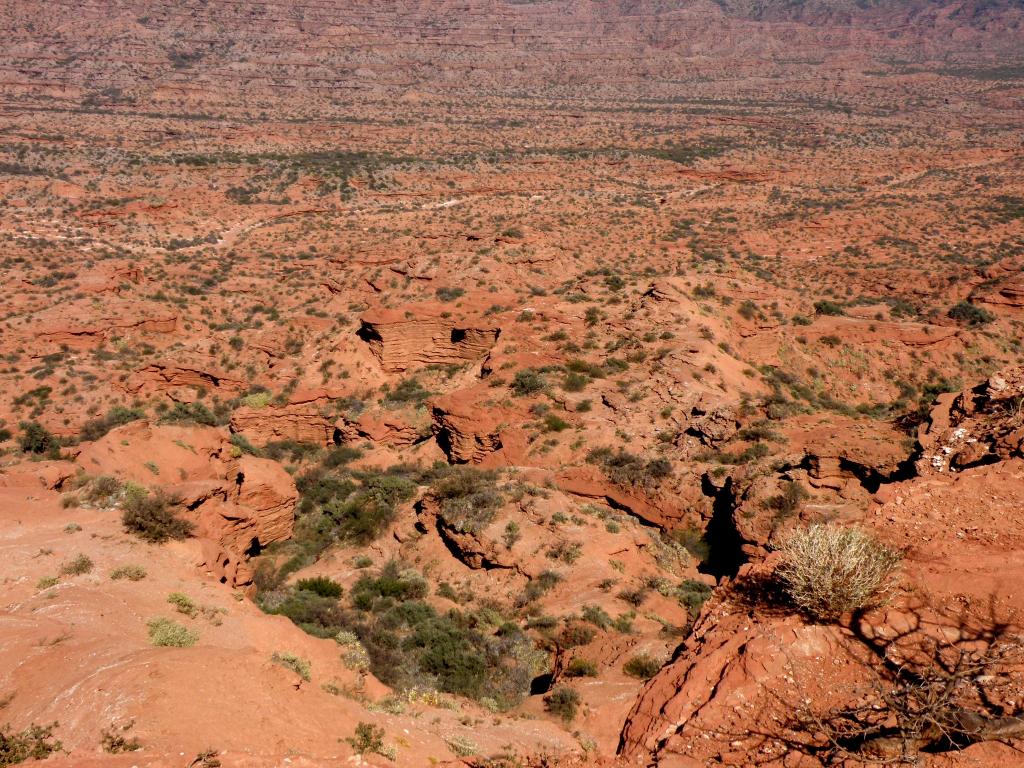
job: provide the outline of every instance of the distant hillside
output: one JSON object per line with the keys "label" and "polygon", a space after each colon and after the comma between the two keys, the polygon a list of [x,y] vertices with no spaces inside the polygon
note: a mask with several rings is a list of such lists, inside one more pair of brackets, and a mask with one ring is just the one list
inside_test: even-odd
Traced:
{"label": "distant hillside", "polygon": [[802,64],[870,67],[931,61],[945,67],[1002,66],[1024,56],[1024,0],[619,0],[610,3],[581,0],[352,0],[307,2],[230,0],[101,0],[41,2],[6,0],[0,4],[0,31],[5,41],[0,57],[0,92],[10,100],[41,97],[88,106],[119,103],[201,105],[246,103],[253,109],[281,102],[412,87],[452,90],[468,87],[512,93],[555,85],[579,88],[648,88],[655,82],[732,73],[772,76]]}

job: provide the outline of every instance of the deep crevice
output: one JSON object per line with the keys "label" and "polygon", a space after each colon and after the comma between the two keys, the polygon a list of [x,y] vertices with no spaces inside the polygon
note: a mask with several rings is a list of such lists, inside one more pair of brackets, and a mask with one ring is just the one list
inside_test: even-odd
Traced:
{"label": "deep crevice", "polygon": [[713,506],[712,515],[705,529],[705,539],[709,547],[708,557],[698,566],[698,571],[713,576],[718,579],[735,577],[741,567],[749,560],[742,550],[743,540],[738,531],[733,518],[735,503],[732,478],[727,479],[721,490],[712,484],[707,474],[702,480],[702,489],[705,495],[713,497]]}

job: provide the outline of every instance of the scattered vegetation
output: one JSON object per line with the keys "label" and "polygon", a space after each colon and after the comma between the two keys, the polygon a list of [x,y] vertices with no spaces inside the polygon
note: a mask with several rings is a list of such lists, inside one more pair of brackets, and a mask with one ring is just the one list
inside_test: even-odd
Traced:
{"label": "scattered vegetation", "polygon": [[147,625],[151,644],[155,646],[184,648],[193,646],[198,640],[198,634],[177,623],[170,619],[163,617],[150,619]]}
{"label": "scattered vegetation", "polygon": [[122,505],[122,522],[126,530],[151,543],[161,543],[171,539],[183,539],[190,535],[194,526],[191,522],[178,517],[172,509],[173,500],[160,490],[151,493],[141,489],[135,489],[127,494]]}

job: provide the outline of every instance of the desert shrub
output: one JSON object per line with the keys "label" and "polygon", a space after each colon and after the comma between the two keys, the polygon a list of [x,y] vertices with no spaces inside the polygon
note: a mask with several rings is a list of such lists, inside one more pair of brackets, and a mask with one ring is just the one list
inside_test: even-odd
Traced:
{"label": "desert shrub", "polygon": [[446,744],[452,753],[460,757],[467,757],[475,754],[479,751],[479,747],[471,740],[465,737],[457,736],[452,736],[444,739]]}
{"label": "desert shrub", "polygon": [[36,421],[20,422],[22,433],[19,439],[19,447],[22,452],[49,456],[55,458],[59,456],[60,441]]}
{"label": "desert shrub", "polygon": [[422,406],[433,393],[425,388],[416,377],[412,376],[401,381],[392,389],[387,390],[383,399],[383,404],[390,407],[407,405]]}
{"label": "desert shrub", "polygon": [[53,731],[59,724],[55,722],[49,725],[43,726],[33,724],[21,731],[15,733],[8,724],[0,727],[0,766],[9,766],[29,760],[45,760],[53,753],[61,750],[63,746],[61,742],[53,738]]}
{"label": "desert shrub", "polygon": [[139,581],[146,577],[147,572],[144,567],[136,565],[119,566],[110,572],[110,580],[118,580],[127,579],[131,581]]}
{"label": "desert shrub", "polygon": [[627,603],[635,607],[641,606],[646,600],[648,596],[648,591],[645,586],[626,588],[619,592],[618,597]]}
{"label": "desert shrub", "polygon": [[645,459],[622,449],[615,451],[607,447],[592,449],[586,456],[588,462],[601,466],[608,477],[617,483],[644,487],[651,487],[671,474],[671,463],[663,458]]}
{"label": "desert shrub", "polygon": [[420,599],[427,596],[429,589],[426,580],[415,571],[403,568],[395,561],[389,561],[376,576],[363,574],[352,587],[351,598],[354,605],[363,610],[374,610],[380,599],[403,601]]}
{"label": "desert shrub", "polygon": [[276,664],[292,671],[299,675],[302,679],[308,682],[310,680],[311,666],[310,661],[291,653],[284,653],[274,652],[271,657],[272,663]]}
{"label": "desert shrub", "polygon": [[524,604],[531,602],[539,598],[549,591],[563,579],[557,572],[549,570],[545,570],[536,577],[531,579],[526,586],[522,595],[518,602]]}
{"label": "desert shrub", "polygon": [[171,507],[172,500],[161,491],[150,493],[143,491],[137,491],[127,494],[122,506],[122,522],[126,530],[149,542],[159,543],[172,539],[183,539],[190,535],[193,528],[192,522],[177,517]]}
{"label": "desert shrub", "polygon": [[119,727],[113,726],[101,731],[101,746],[104,751],[111,754],[118,754],[132,752],[141,749],[142,745],[137,737],[130,737],[126,734],[134,726],[133,721]]}
{"label": "desert shrub", "polygon": [[545,699],[545,710],[561,718],[564,722],[568,723],[575,719],[581,701],[579,693],[575,690],[566,686],[557,686]]}
{"label": "desert shrub", "polygon": [[710,586],[701,582],[690,579],[685,579],[676,590],[677,598],[681,605],[686,608],[691,618],[696,616],[704,603],[711,595],[713,591]]}
{"label": "desert shrub", "polygon": [[296,582],[296,589],[306,591],[312,592],[322,597],[339,599],[344,591],[343,586],[328,577],[322,576],[316,577],[301,579]]}
{"label": "desert shrub", "polygon": [[193,423],[202,425],[213,426],[217,425],[218,421],[216,415],[202,402],[189,403],[177,402],[171,410],[159,419],[163,423]]}
{"label": "desert shrub", "polygon": [[563,629],[559,636],[559,644],[564,648],[570,648],[584,646],[590,643],[596,637],[596,632],[592,626],[578,621],[570,621]]}
{"label": "desert shrub", "polygon": [[365,647],[354,632],[347,630],[341,630],[334,638],[342,649],[342,660],[347,668],[357,671],[367,671],[370,667],[370,659]]}
{"label": "desert shrub", "polygon": [[464,295],[465,291],[459,287],[452,287],[444,286],[436,289],[435,294],[439,301],[446,302],[454,301]]}
{"label": "desert shrub", "polygon": [[560,432],[568,429],[571,425],[563,419],[555,414],[549,413],[544,416],[544,427],[546,431]]}
{"label": "desert shrub", "polygon": [[267,390],[260,390],[243,396],[240,400],[241,405],[255,409],[263,408],[269,405],[273,399],[272,393]]}
{"label": "desert shrub", "polygon": [[90,480],[83,485],[80,494],[80,500],[86,504],[100,508],[107,508],[115,506],[122,498],[125,492],[125,487],[116,478],[105,475],[101,475]]}
{"label": "desert shrub", "polygon": [[322,451],[321,446],[311,443],[288,439],[269,442],[263,446],[260,452],[262,456],[281,462],[287,460],[297,463],[302,462],[309,458],[314,457]]}
{"label": "desert shrub", "polygon": [[566,392],[580,392],[584,390],[589,381],[589,377],[580,372],[570,371],[563,380],[562,387]]}
{"label": "desert shrub", "polygon": [[947,317],[971,326],[981,325],[989,323],[995,320],[995,316],[990,312],[982,308],[965,301],[960,301],[947,312]]}
{"label": "desert shrub", "polygon": [[345,738],[357,754],[384,754],[385,748],[383,741],[384,735],[383,728],[364,722],[359,722],[356,727],[354,736]]}
{"label": "desert shrub", "polygon": [[862,530],[831,524],[820,524],[794,531],[781,547],[783,559],[778,571],[788,596],[797,607],[815,619],[833,620],[845,612],[878,604],[883,598],[889,577],[898,565],[901,555]]}
{"label": "desert shrub", "polygon": [[87,441],[93,441],[98,440],[114,428],[136,420],[143,419],[146,415],[144,411],[138,408],[128,408],[120,406],[111,409],[104,417],[92,419],[86,422],[80,430],[80,439]]}
{"label": "desert shrub", "polygon": [[489,524],[505,499],[497,487],[498,474],[494,471],[484,471],[469,467],[457,466],[433,483],[430,490],[431,497],[439,503],[442,518],[449,524],[461,531],[468,532],[477,531]]}
{"label": "desert shrub", "polygon": [[150,620],[147,625],[150,642],[154,646],[183,648],[192,646],[198,641],[198,634],[177,623],[170,619],[163,617],[157,617]]}
{"label": "desert shrub", "polygon": [[565,674],[569,677],[596,677],[598,673],[597,665],[594,662],[578,657],[571,660],[566,667]]}
{"label": "desert shrub", "polygon": [[297,522],[297,536],[313,555],[317,555],[332,543],[343,540],[365,545],[377,538],[394,519],[396,505],[411,498],[416,493],[416,482],[399,470],[383,472],[368,472],[350,476],[320,466],[307,472],[297,480],[297,487],[302,495]]}
{"label": "desert shrub", "polygon": [[175,606],[176,610],[181,613],[193,618],[198,614],[199,608],[193,600],[183,593],[179,592],[174,592],[168,595],[167,602]]}
{"label": "desert shrub", "polygon": [[345,611],[336,598],[324,597],[308,590],[291,590],[282,592],[273,592],[261,597],[260,605],[266,612],[285,616],[309,634],[324,638],[332,637],[346,624]]}
{"label": "desert shrub", "polygon": [[256,456],[262,455],[262,452],[252,444],[250,440],[241,433],[232,433],[229,440],[236,450],[236,455],[246,454]]}
{"label": "desert shrub", "polygon": [[512,391],[515,396],[527,396],[542,391],[546,385],[543,375],[539,372],[530,368],[517,371],[513,379],[511,387]]}
{"label": "desert shrub", "polygon": [[629,659],[623,666],[623,671],[630,676],[643,680],[648,680],[660,671],[663,664],[644,652]]}
{"label": "desert shrub", "polygon": [[817,315],[832,316],[837,316],[845,314],[843,307],[837,303],[829,300],[821,300],[814,303],[814,310]]}
{"label": "desert shrub", "polygon": [[521,533],[520,526],[514,521],[509,521],[505,527],[502,538],[507,550],[511,549],[521,537]]}
{"label": "desert shrub", "polygon": [[36,587],[39,590],[49,589],[59,583],[59,578],[54,576],[44,576],[37,580]]}
{"label": "desert shrub", "polygon": [[606,628],[612,624],[611,616],[600,606],[593,604],[584,605],[581,615],[582,619],[602,629]]}
{"label": "desert shrub", "polygon": [[61,575],[82,575],[91,572],[94,566],[93,562],[87,555],[80,553],[71,560],[64,563],[60,571]]}
{"label": "desert shrub", "polygon": [[672,530],[668,535],[669,540],[683,547],[692,557],[701,562],[706,561],[710,556],[711,547],[703,530],[692,526]]}
{"label": "desert shrub", "polygon": [[795,514],[809,494],[798,481],[789,481],[783,484],[782,492],[767,499],[763,502],[766,509],[773,510],[776,522],[781,521]]}

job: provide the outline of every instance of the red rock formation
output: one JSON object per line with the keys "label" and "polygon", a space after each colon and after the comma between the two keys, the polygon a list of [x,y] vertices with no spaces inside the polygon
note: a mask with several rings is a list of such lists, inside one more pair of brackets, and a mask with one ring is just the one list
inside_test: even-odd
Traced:
{"label": "red rock formation", "polygon": [[652,500],[639,490],[623,487],[609,480],[595,468],[587,466],[568,468],[556,474],[555,481],[559,488],[567,493],[588,498],[604,500],[613,506],[625,510],[650,524],[670,529],[686,518],[686,510],[669,499]]}
{"label": "red rock formation", "polygon": [[232,412],[230,424],[231,431],[242,435],[255,445],[261,446],[273,441],[288,440],[326,446],[333,442],[336,429],[334,419],[322,416],[317,408],[301,403],[282,406],[251,407],[243,406]]}
{"label": "red rock formation", "polygon": [[221,391],[236,393],[244,390],[246,385],[244,381],[219,370],[210,363],[187,364],[165,360],[152,363],[141,368],[132,374],[124,386],[125,390],[130,393],[147,392],[163,392],[185,388]]}
{"label": "red rock formation", "polygon": [[288,539],[292,534],[295,504],[298,498],[293,479],[279,463],[250,456],[232,457],[232,448],[223,430],[209,427],[153,426],[140,420],[115,429],[99,440],[83,448],[77,460],[91,474],[107,474],[151,487],[163,488],[182,508],[181,514],[196,521],[196,537],[203,540],[204,566],[218,578],[238,586],[248,583],[252,574],[245,565],[248,555],[271,543]]}
{"label": "red rock formation", "polygon": [[421,441],[426,437],[421,432],[398,416],[389,414],[372,414],[366,413],[351,421],[342,420],[337,423],[337,429],[344,440],[354,442],[363,439],[393,447],[405,447]]}
{"label": "red rock formation", "polygon": [[483,360],[501,333],[499,327],[480,321],[466,321],[444,316],[448,310],[429,306],[421,306],[410,310],[374,310],[364,313],[361,319],[360,337],[367,343],[385,371],[396,372],[427,365],[458,365]]}
{"label": "red rock formation", "polygon": [[508,424],[509,415],[504,408],[483,406],[475,400],[474,395],[480,393],[470,390],[431,399],[429,404],[435,435],[451,461],[458,463],[480,463],[489,455],[503,447],[501,432],[502,424]]}

